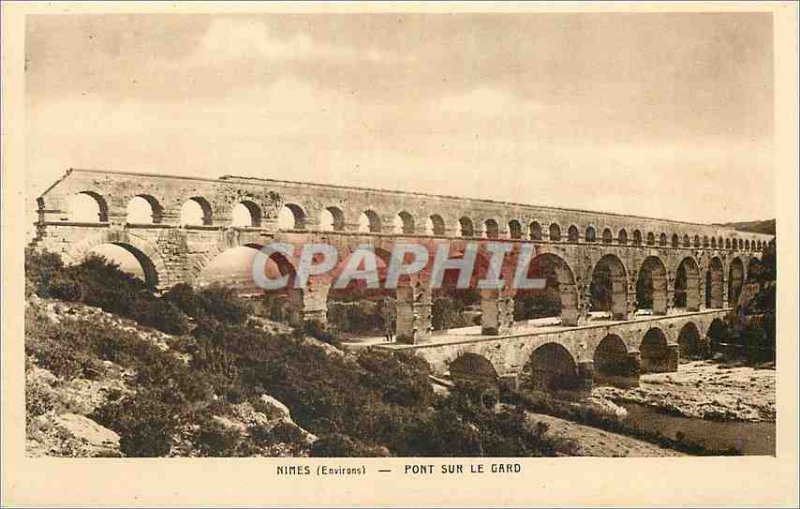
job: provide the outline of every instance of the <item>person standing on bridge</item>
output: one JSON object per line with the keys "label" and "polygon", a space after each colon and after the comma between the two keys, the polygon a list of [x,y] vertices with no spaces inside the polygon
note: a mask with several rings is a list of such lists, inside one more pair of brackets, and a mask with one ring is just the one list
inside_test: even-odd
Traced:
{"label": "person standing on bridge", "polygon": [[391,343],[393,340],[396,328],[396,318],[389,300],[390,299],[386,298],[382,301],[382,310],[386,341]]}

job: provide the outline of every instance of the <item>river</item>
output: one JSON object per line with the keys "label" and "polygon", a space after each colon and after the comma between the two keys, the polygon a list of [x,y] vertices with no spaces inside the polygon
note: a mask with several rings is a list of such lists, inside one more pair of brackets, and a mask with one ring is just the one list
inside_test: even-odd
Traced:
{"label": "river", "polygon": [[647,431],[657,432],[666,437],[681,440],[677,434],[683,433],[683,440],[694,442],[712,450],[724,451],[735,448],[745,455],[775,455],[776,441],[776,426],[774,422],[714,421],[678,416],[666,415],[649,406],[632,403],[623,404],[629,413],[625,421],[628,425]]}

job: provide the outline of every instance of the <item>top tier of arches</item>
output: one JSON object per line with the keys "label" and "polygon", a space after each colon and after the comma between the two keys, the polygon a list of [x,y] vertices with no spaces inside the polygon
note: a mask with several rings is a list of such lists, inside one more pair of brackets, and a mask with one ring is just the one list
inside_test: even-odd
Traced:
{"label": "top tier of arches", "polygon": [[[504,239],[541,242],[580,243],[686,249],[706,249],[762,252],[775,242],[773,236],[744,233],[727,228],[634,217],[435,196],[239,178],[210,180],[74,170],[39,198],[40,217],[47,222],[112,223],[179,225],[191,227],[215,227],[228,226],[279,229],[285,231],[326,231],[369,234]],[[93,205],[91,212],[76,216],[65,201],[79,195],[83,203]],[[137,214],[127,209],[135,200]],[[102,173],[110,183],[97,178],[97,173]]]}

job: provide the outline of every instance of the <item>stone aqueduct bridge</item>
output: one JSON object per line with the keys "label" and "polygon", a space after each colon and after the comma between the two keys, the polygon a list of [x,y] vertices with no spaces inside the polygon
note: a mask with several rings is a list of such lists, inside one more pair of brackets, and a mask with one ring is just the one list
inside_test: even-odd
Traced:
{"label": "stone aqueduct bridge", "polygon": [[[513,327],[513,289],[482,292],[482,341],[431,341],[431,292],[423,283],[426,271],[397,290],[397,340],[426,351],[441,342],[441,359],[449,359],[452,352],[479,352],[506,372],[517,368],[520,361],[508,351],[526,352],[544,339],[564,345],[574,358],[585,362],[599,346],[596,330],[615,329],[634,358],[647,322],[661,323],[667,345],[677,344],[677,330],[690,321],[705,331],[713,318],[723,315],[738,297],[750,263],[775,242],[773,237],[714,226],[632,216],[417,193],[228,176],[212,179],[74,169],[39,196],[36,247],[60,253],[67,262],[78,262],[100,244],[112,243],[130,251],[142,264],[147,282],[161,290],[180,282],[194,282],[207,264],[222,252],[240,246],[259,247],[270,242],[327,242],[338,246],[341,260],[359,244],[370,243],[382,259],[397,240],[420,242],[432,250],[441,242],[451,243],[451,255],[469,241],[502,241],[518,246],[530,242],[535,246],[534,264],[541,260],[558,282],[562,305],[560,330],[531,332],[525,348],[514,346],[489,355],[500,339],[485,335],[514,338],[507,345],[521,344]],[[292,290],[289,294],[298,311],[296,320],[325,320],[330,278],[313,276],[305,290]],[[607,274],[613,320],[600,326],[588,320],[593,304],[592,282],[598,271]],[[76,222],[70,213],[70,200],[77,195],[90,196],[97,204],[97,221]],[[632,319],[637,308],[637,288],[644,281],[652,289],[652,317]],[[128,221],[128,204],[139,196],[151,207],[151,221],[135,224]],[[189,201],[203,212],[198,224],[181,224],[181,210]],[[250,215],[247,225],[232,226],[233,209],[241,203]],[[281,211],[290,211],[290,225],[278,221]],[[292,259],[280,263],[282,271],[292,271]]]}

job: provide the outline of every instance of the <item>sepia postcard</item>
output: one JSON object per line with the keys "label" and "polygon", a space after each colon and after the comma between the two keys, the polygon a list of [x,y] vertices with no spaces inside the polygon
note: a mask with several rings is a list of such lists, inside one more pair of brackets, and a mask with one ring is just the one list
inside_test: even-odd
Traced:
{"label": "sepia postcard", "polygon": [[796,506],[798,502],[798,227],[798,9],[796,3],[427,3],[5,2],[2,7],[2,352],[2,504],[6,506],[188,506],[355,507]]}

